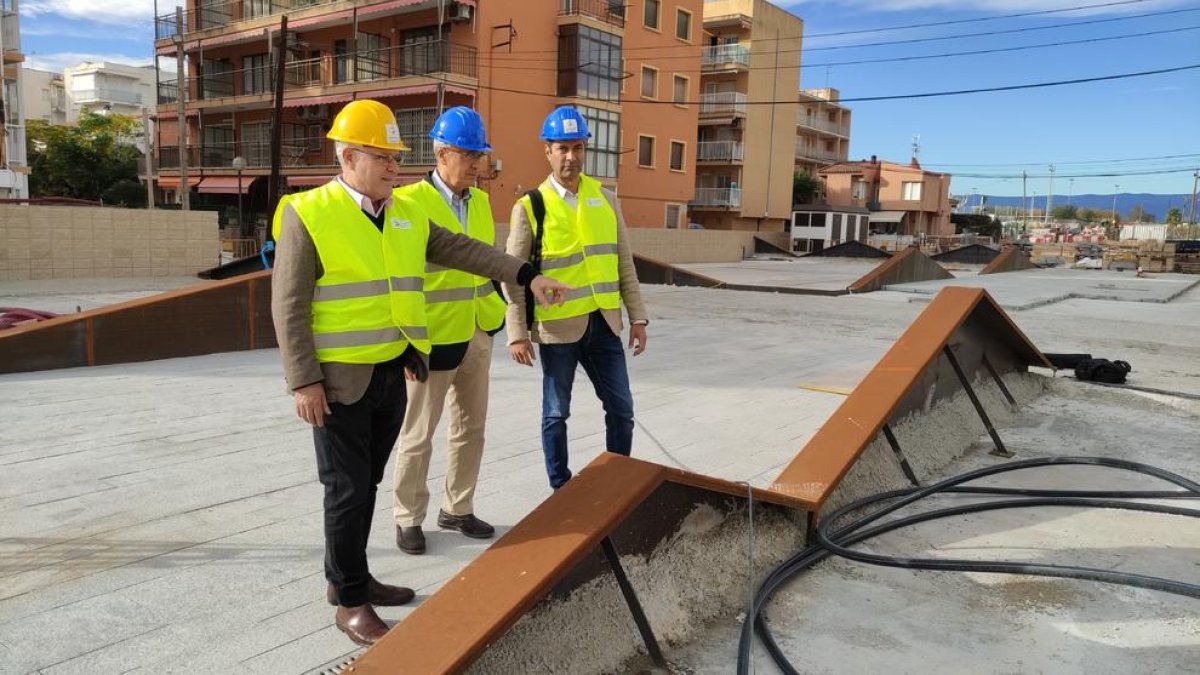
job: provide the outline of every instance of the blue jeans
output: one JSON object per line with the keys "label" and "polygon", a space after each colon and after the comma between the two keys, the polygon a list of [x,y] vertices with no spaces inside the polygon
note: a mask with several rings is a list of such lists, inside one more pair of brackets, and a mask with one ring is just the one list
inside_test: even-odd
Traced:
{"label": "blue jeans", "polygon": [[542,344],[539,349],[543,378],[542,444],[550,485],[555,490],[572,477],[568,464],[568,449],[567,420],[570,414],[571,395],[577,365],[581,365],[591,381],[605,411],[606,447],[608,451],[628,456],[631,451],[633,427],[633,404],[623,348],[619,336],[614,334],[599,311],[590,314],[587,330],[578,342],[563,344]]}

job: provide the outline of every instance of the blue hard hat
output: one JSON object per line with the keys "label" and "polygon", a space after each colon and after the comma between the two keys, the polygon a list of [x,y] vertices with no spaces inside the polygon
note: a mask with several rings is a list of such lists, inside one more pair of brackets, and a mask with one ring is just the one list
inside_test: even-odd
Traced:
{"label": "blue hard hat", "polygon": [[543,141],[555,141],[584,140],[589,139],[591,135],[585,118],[573,106],[561,106],[552,111],[544,121],[540,137]]}
{"label": "blue hard hat", "polygon": [[482,117],[474,110],[464,106],[457,106],[445,110],[435,121],[429,134],[430,138],[464,150],[479,152],[490,152],[492,148],[487,142]]}

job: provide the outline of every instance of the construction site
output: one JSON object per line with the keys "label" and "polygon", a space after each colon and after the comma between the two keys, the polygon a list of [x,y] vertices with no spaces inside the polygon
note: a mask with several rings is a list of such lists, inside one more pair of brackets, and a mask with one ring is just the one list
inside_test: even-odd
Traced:
{"label": "construction site", "polygon": [[[642,234],[636,260],[653,323],[651,351],[629,362],[637,421],[632,458],[607,453],[600,406],[580,404],[569,429],[575,478],[555,492],[546,487],[538,436],[540,380],[495,350],[487,443],[475,502],[498,526],[495,540],[474,542],[432,530],[424,557],[405,557],[392,546],[391,506],[380,499],[368,548],[375,576],[416,589],[416,603],[382,613],[392,630],[370,649],[354,648],[334,626],[323,595],[320,493],[309,432],[285,396],[269,308],[272,273],[255,256],[214,273],[211,256],[181,252],[171,269],[146,259],[145,273],[121,277],[53,251],[73,273],[54,279],[0,281],[0,306],[25,309],[0,331],[0,465],[0,671],[7,673],[207,672],[317,673],[1194,672],[1200,657],[1200,536],[1196,440],[1200,435],[1200,276],[1115,269],[1039,269],[1020,248],[966,247],[933,257],[915,247],[885,251],[857,242],[798,257],[773,240],[680,231]],[[1124,385],[1084,381],[1046,355],[1086,354],[1132,365]],[[120,219],[78,209],[99,239],[127,225]],[[444,480],[445,458],[435,451],[428,484]],[[210,250],[214,242],[199,234],[177,246]],[[23,230],[5,227],[10,252]],[[41,250],[33,227],[28,250]]]}

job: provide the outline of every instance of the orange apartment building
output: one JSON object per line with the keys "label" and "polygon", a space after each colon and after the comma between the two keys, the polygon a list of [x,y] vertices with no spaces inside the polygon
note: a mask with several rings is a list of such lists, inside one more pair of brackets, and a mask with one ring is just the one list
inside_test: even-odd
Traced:
{"label": "orange apartment building", "polygon": [[949,186],[952,177],[948,174],[922,170],[915,159],[908,165],[880,161],[873,156],[869,161],[840,162],[821,169],[818,174],[825,182],[826,200],[830,206],[866,208],[870,210],[869,218],[870,232],[875,233],[910,235],[948,236],[955,234],[950,219]]}
{"label": "orange apartment building", "polygon": [[180,186],[177,96],[185,92],[187,155],[193,204],[201,208],[235,205],[240,183],[232,159],[244,159],[240,190],[246,195],[246,213],[265,221],[274,79],[271,51],[283,14],[288,16],[289,32],[284,81],[282,165],[289,191],[320,185],[338,172],[332,146],[323,136],[334,116],[348,100],[375,97],[394,109],[406,144],[412,147],[403,170],[405,183],[418,180],[434,166],[428,131],[440,110],[457,104],[473,107],[483,115],[493,149],[488,175],[479,186],[490,192],[496,221],[507,222],[514,200],[543,181],[548,171],[539,135],[542,119],[557,105],[574,104],[587,116],[594,135],[584,170],[617,191],[630,226],[677,227],[685,224],[685,207],[694,191],[699,81],[685,73],[699,70],[701,0],[492,0],[188,0],[180,36],[173,13],[157,18],[156,56],[170,60],[180,38],[186,57],[186,78],[181,88],[172,69],[160,69],[158,87],[157,187],[164,202],[177,201]]}
{"label": "orange apartment building", "polygon": [[[708,229],[770,231],[783,231],[790,220],[799,104],[796,95],[799,72],[803,22],[799,18],[763,0],[707,0],[703,6],[706,37],[702,61],[702,80],[696,195],[689,207],[689,219]],[[782,102],[765,106],[762,102]]]}
{"label": "orange apartment building", "polygon": [[799,108],[797,112],[795,151],[795,170],[816,177],[820,169],[831,164],[846,161],[848,157],[851,122],[851,110],[839,104],[839,93],[837,89],[826,88],[822,89],[802,89],[799,93]]}

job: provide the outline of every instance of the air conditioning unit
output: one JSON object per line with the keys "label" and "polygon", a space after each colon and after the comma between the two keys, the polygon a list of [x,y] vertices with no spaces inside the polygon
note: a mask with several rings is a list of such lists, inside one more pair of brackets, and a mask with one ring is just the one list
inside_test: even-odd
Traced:
{"label": "air conditioning unit", "polygon": [[449,9],[447,16],[447,20],[454,22],[466,22],[471,20],[472,16],[472,7],[468,5],[458,3],[454,3]]}
{"label": "air conditioning unit", "polygon": [[312,106],[312,110],[310,113],[312,119],[322,120],[330,118],[330,108],[329,104],[321,104],[319,105]]}
{"label": "air conditioning unit", "polygon": [[296,115],[298,119],[305,120],[310,119],[310,115],[309,110],[310,106],[299,106],[296,111]]}

